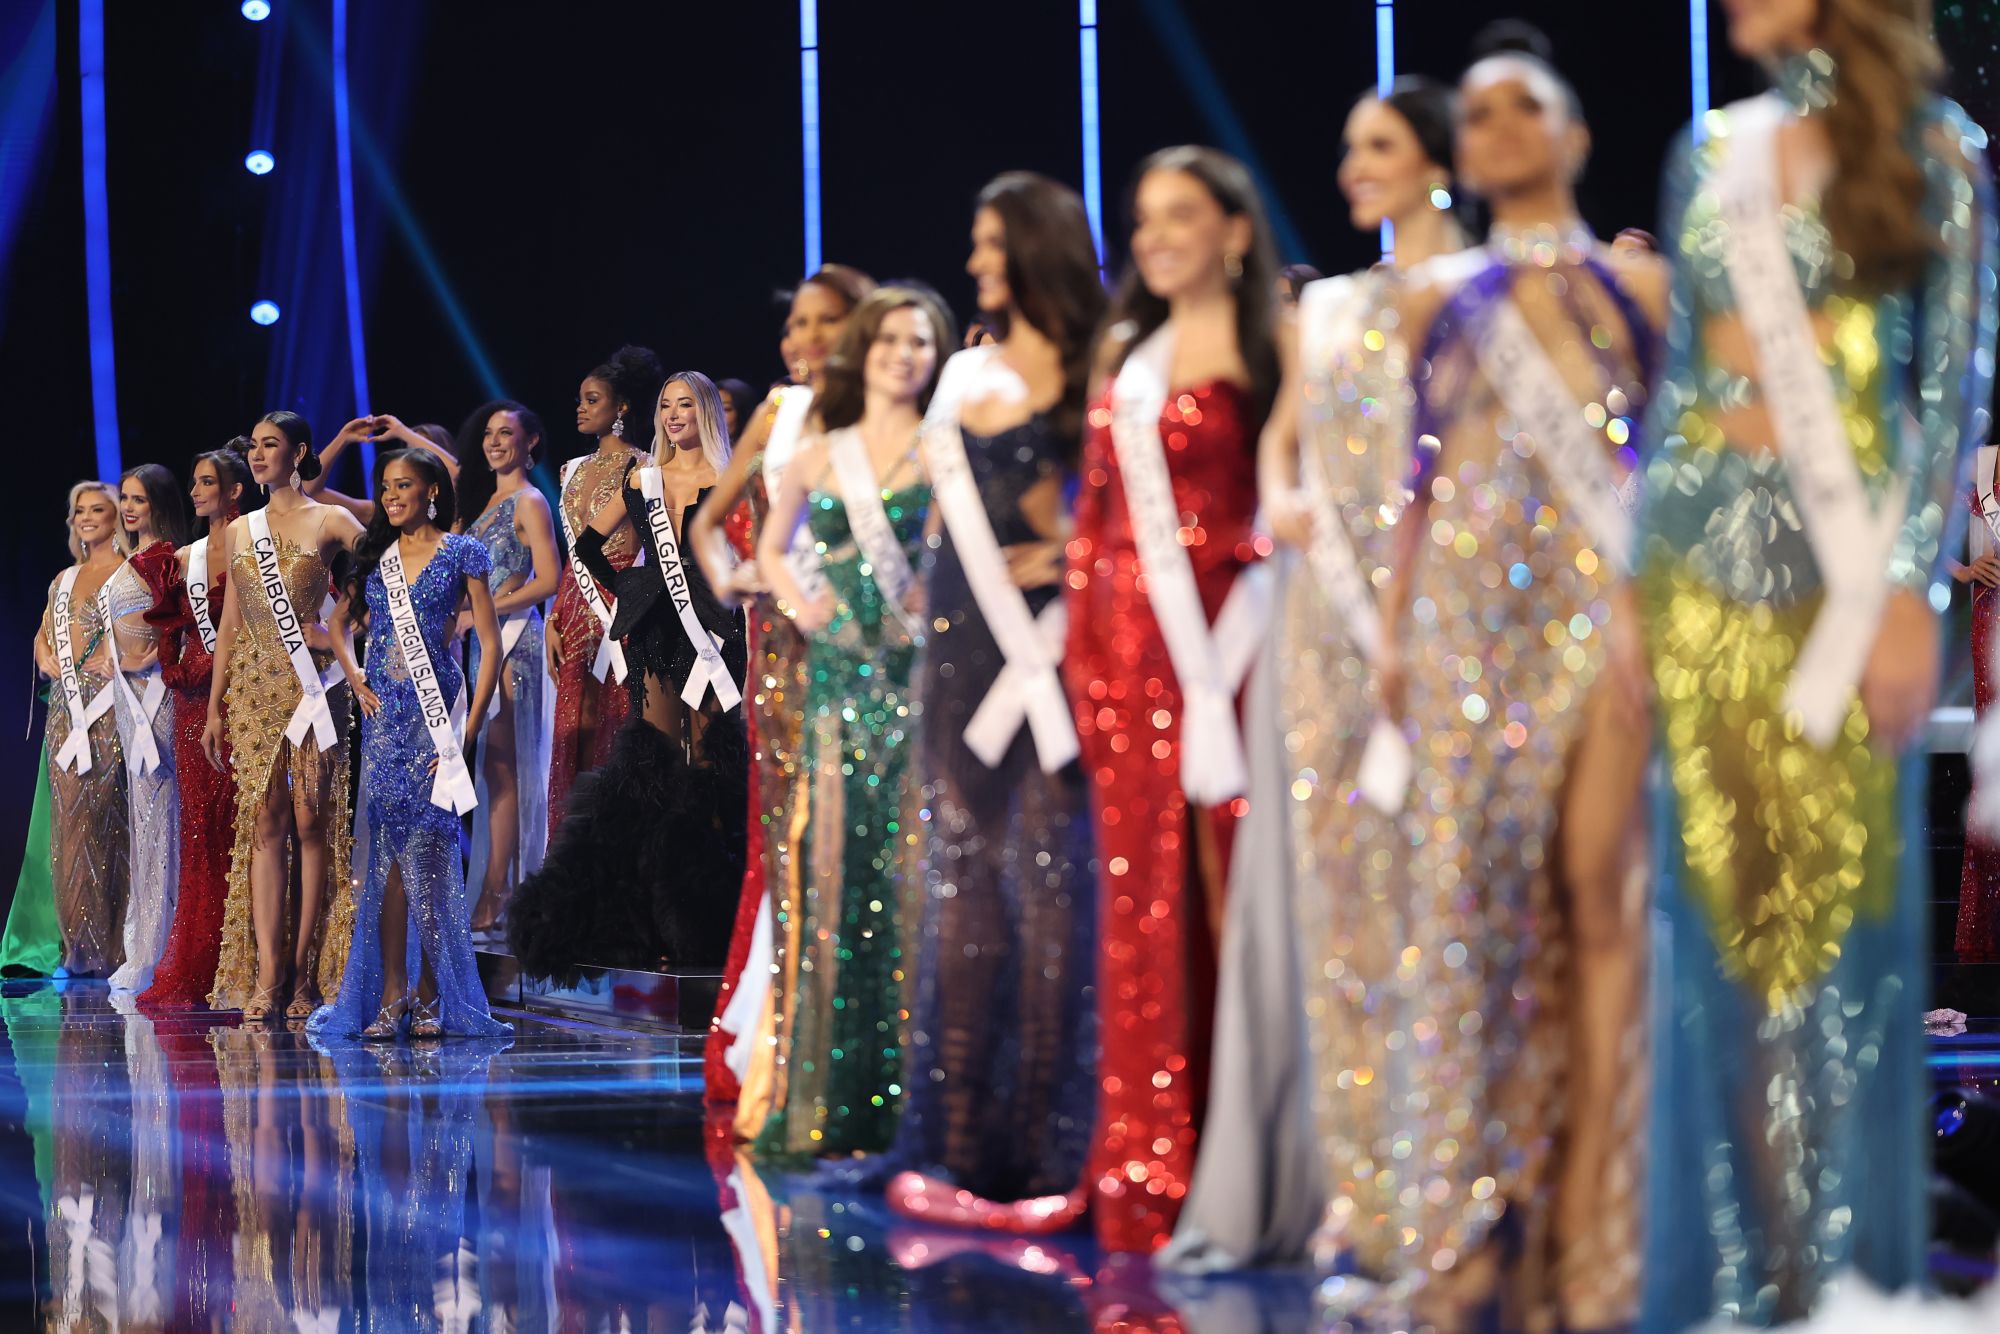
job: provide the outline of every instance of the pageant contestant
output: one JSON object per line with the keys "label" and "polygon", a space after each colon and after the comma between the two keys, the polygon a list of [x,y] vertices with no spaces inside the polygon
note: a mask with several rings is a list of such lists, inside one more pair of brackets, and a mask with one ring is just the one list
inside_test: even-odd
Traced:
{"label": "pageant contestant", "polygon": [[1633,422],[1642,411],[1667,289],[1663,266],[1645,253],[1615,256],[1578,220],[1572,191],[1589,143],[1577,98],[1539,53],[1508,49],[1475,63],[1460,85],[1456,156],[1465,184],[1492,209],[1493,234],[1469,275],[1437,273],[1405,298],[1403,326],[1419,349],[1417,493],[1399,521],[1377,674],[1383,713],[1402,723],[1409,791],[1376,792],[1369,772],[1355,779],[1394,815],[1350,806],[1350,840],[1317,843],[1334,903],[1315,963],[1332,984],[1316,1002],[1347,1013],[1322,1016],[1319,1090],[1331,1195],[1321,1257],[1388,1283],[1387,1302],[1443,1327],[1461,1327],[1492,1300],[1581,1328],[1613,1327],[1634,1318],[1640,1146],[1643,912],[1625,894],[1648,738],[1642,705],[1604,668],[1621,635],[1631,655],[1638,631],[1622,590],[1632,539],[1629,507]]}
{"label": "pageant contestant", "polygon": [[329,477],[340,456],[351,446],[369,441],[381,448],[408,448],[431,452],[443,465],[456,484],[459,474],[458,449],[453,437],[442,427],[431,423],[411,428],[391,414],[379,414],[349,421],[318,453],[320,471],[313,479],[305,481],[302,493],[313,499],[347,509],[362,525],[371,522],[376,509],[373,498],[349,496],[328,486]]}
{"label": "pageant contestant", "polygon": [[1313,1113],[1341,1100],[1340,1072],[1357,1066],[1355,1025],[1376,1019],[1328,993],[1347,941],[1393,937],[1404,917],[1390,900],[1352,895],[1346,863],[1363,834],[1380,843],[1386,821],[1356,798],[1358,762],[1379,716],[1366,691],[1381,633],[1377,601],[1389,575],[1390,532],[1406,500],[1413,390],[1398,310],[1412,271],[1465,244],[1450,211],[1453,111],[1449,90],[1428,80],[1405,77],[1385,97],[1364,96],[1346,117],[1339,179],[1355,227],[1371,237],[1390,222],[1396,247],[1390,263],[1303,287],[1286,380],[1259,446],[1260,493],[1277,540],[1278,620],[1252,675],[1245,713],[1251,805],[1232,864],[1216,1018],[1216,1062],[1193,1187],[1163,1262],[1184,1270],[1220,1270],[1305,1258],[1326,1201],[1322,1137],[1344,1133],[1337,1116],[1315,1129]]}
{"label": "pageant contestant", "polygon": [[[755,560],[736,560],[749,552],[733,546],[724,524],[748,498],[754,527],[761,525],[804,430],[827,359],[851,312],[875,287],[871,278],[846,266],[829,264],[798,284],[780,338],[780,355],[793,381],[776,389],[755,412],[711,496],[690,521],[688,541],[712,587],[727,601],[747,601],[749,678],[746,719],[751,751],[745,872],[737,915],[704,1059],[704,1099],[712,1105],[735,1104],[736,1136],[754,1140],[776,1096],[778,1043],[785,1020],[774,1003],[791,991],[783,980],[795,963],[797,877],[792,852],[806,817],[805,772],[799,761],[806,682],[805,641],[791,621],[777,611]],[[790,557],[805,566],[816,558],[807,535]]]}
{"label": "pageant contestant", "polygon": [[[707,376],[685,371],[666,380],[656,405],[652,455],[629,462],[623,481],[577,538],[574,554],[597,583],[613,595],[615,610],[608,637],[623,647],[631,709],[603,766],[580,777],[542,868],[522,883],[509,927],[525,974],[572,980],[583,966],[712,970],[723,961],[743,870],[747,741],[741,726],[744,632],[742,613],[722,606],[682,544],[686,516],[712,488],[730,456],[720,396]],[[605,554],[610,537],[636,522],[645,557],[619,570]]]}
{"label": "pageant contestant", "polygon": [[114,709],[126,762],[130,834],[130,892],[123,930],[124,963],[109,978],[113,991],[138,992],[148,988],[172,926],[178,885],[178,795],[174,710],[162,671],[157,613],[169,603],[180,576],[176,552],[186,541],[185,508],[173,473],[159,464],[144,464],[127,471],[120,485],[120,507],[124,538],[132,553],[102,593],[113,629],[120,676],[115,682]]}
{"label": "pageant contestant", "polygon": [[1671,929],[1672,1013],[1659,1024],[1646,1325],[1674,1330],[1719,1314],[1751,1324],[1802,1318],[1825,1298],[1843,1270],[1886,1289],[1924,1282],[1928,1230],[1923,1011],[1927,894],[1922,735],[1938,674],[1941,549],[1951,529],[1960,454],[1983,442],[1994,345],[1994,217],[1981,130],[1936,91],[1942,66],[1920,0],[1826,0],[1730,8],[1730,45],[1769,67],[1777,89],[1711,117],[1705,138],[1673,161],[1662,239],[1677,264],[1675,317],[1656,413],[1661,455],[1648,470],[1641,584],[1671,786],[1657,838],[1662,905]]}
{"label": "pageant contestant", "polygon": [[[1971,586],[1971,643],[1976,717],[1983,723],[1991,714],[1996,692],[1995,636],[2000,628],[2000,497],[1996,497],[1996,463],[2000,463],[2000,449],[1981,443],[1973,460],[1973,478],[1967,499],[1972,515],[1967,531],[1967,563],[1948,562],[1953,578]],[[2000,843],[1975,820],[1969,824],[1962,862],[1953,950],[1959,962],[2000,962]],[[1985,804],[1985,793],[1977,793],[1968,802],[1973,808]],[[1975,764],[1975,783],[1986,777]]]}
{"label": "pageant contestant", "polygon": [[1235,700],[1262,633],[1265,609],[1250,521],[1256,509],[1255,438],[1276,392],[1280,368],[1272,334],[1276,265],[1260,202],[1242,164],[1213,150],[1180,146],[1143,162],[1133,199],[1132,266],[1116,296],[1098,366],[1108,378],[1089,420],[1068,570],[1068,645],[1063,664],[1091,786],[1102,903],[1097,982],[1102,1048],[1096,1140],[1090,1162],[1097,1236],[1107,1249],[1150,1252],[1167,1242],[1193,1169],[1196,1129],[1206,1095],[1216,947],[1234,830],[1247,780]]}
{"label": "pageant contestant", "polygon": [[[919,428],[954,324],[933,294],[904,286],[879,289],[857,308],[832,355],[816,406],[820,427],[789,466],[758,541],[757,560],[779,606],[807,637],[812,669],[805,702],[804,757],[811,817],[798,850],[801,871],[795,992],[783,1009],[793,1017],[785,1053],[786,1089],[758,1140],[760,1151],[777,1156],[822,1156],[883,1150],[892,1140],[904,1080],[903,1031],[911,995],[909,962],[921,884],[920,793],[909,772],[917,711],[909,689],[923,622],[915,574],[931,492],[919,455]],[[803,583],[785,558],[801,521],[808,526],[823,562]]]}
{"label": "pageant contestant", "polygon": [[[604,633],[612,621],[611,592],[600,588],[576,554],[576,540],[621,486],[628,467],[646,456],[627,439],[638,434],[649,406],[655,402],[664,376],[656,355],[649,349],[627,345],[587,375],[580,386],[576,410],[577,432],[596,441],[595,453],[568,462],[561,476],[560,522],[570,553],[545,629],[550,673],[556,684],[547,805],[549,833],[560,828],[574,779],[608,759],[613,737],[627,714],[627,669],[622,648]],[[631,564],[639,549],[637,529],[628,524],[619,528],[606,545],[605,556],[616,570]]]}
{"label": "pageant contestant", "polygon": [[151,1010],[202,1006],[214,985],[220,948],[238,796],[225,740],[221,770],[207,762],[200,745],[206,720],[217,627],[226,597],[230,555],[227,529],[243,510],[262,500],[245,459],[251,440],[239,436],[224,448],[195,458],[189,495],[201,536],[178,553],[176,576],[163,603],[147,616],[158,626],[161,673],[172,694],[174,770],[179,785],[178,888],[171,931],[150,988],[139,997],[140,1005]]}
{"label": "pageant contestant", "polygon": [[916,774],[926,785],[930,810],[927,882],[910,1041],[908,1090],[890,1164],[909,1169],[889,1182],[890,1205],[916,1219],[1053,1232],[1082,1211],[1096,1072],[1096,1009],[1091,995],[1097,910],[1087,797],[1073,721],[1057,668],[1063,640],[1062,553],[1069,526],[1064,490],[1075,474],[1094,335],[1106,303],[1087,215],[1076,193],[1044,177],[1014,172],[992,181],[977,199],[967,271],[976,282],[979,310],[1001,342],[956,353],[944,370],[925,428],[924,456],[943,528],[925,589],[928,633],[917,691],[925,709]]}
{"label": "pageant contestant", "polygon": [[[52,975],[60,966],[63,947],[60,927],[55,912],[51,858],[52,793],[49,776],[46,730],[24,844],[22,863],[0,941],[0,977],[35,977]],[[41,692],[46,705],[48,693],[45,687]]]}
{"label": "pageant contestant", "polygon": [[55,907],[62,938],[60,970],[69,977],[104,977],[123,962],[122,925],[128,896],[130,847],[124,758],[113,713],[115,660],[111,620],[101,593],[123,563],[117,498],[109,484],[86,480],[70,488],[68,517],[69,547],[75,562],[52,583],[36,647],[37,668],[56,683],[47,717],[47,751],[54,811],[51,839]]}
{"label": "pageant contestant", "polygon": [[[235,830],[221,948],[210,1003],[217,1008],[241,1009],[245,1021],[262,1022],[282,1003],[286,1018],[304,1020],[339,986],[352,926],[348,746],[352,694],[318,613],[333,584],[333,562],[349,556],[365,531],[345,509],[312,501],[298,487],[319,469],[308,422],[289,411],[274,411],[254,427],[248,458],[253,478],[266,491],[266,505],[232,521],[225,533],[231,561],[216,644],[202,749],[219,771],[226,751],[238,785]],[[294,859],[300,891],[295,902],[290,892]]]}
{"label": "pageant contestant", "polygon": [[[500,627],[504,669],[479,740],[468,889],[478,895],[470,924],[475,936],[501,927],[513,888],[540,866],[547,837],[548,720],[554,686],[547,675],[542,605],[557,589],[561,567],[550,506],[528,475],[544,440],[540,416],[519,403],[498,399],[477,409],[460,429],[457,449],[464,462],[456,481],[462,530],[486,546],[491,565],[487,581]],[[476,639],[470,646],[469,669],[476,680],[481,660]]]}
{"label": "pageant contestant", "polygon": [[[499,1036],[511,1030],[491,1017],[473,953],[459,849],[460,820],[477,798],[463,748],[486,718],[502,660],[484,547],[473,537],[449,532],[457,514],[451,476],[429,451],[397,450],[382,456],[374,489],[379,509],[360,546],[332,627],[334,652],[361,709],[363,782],[368,809],[367,873],[355,906],[353,933],[339,995],[311,1016],[310,1033],[391,1042],[407,1027],[410,1038]],[[460,604],[469,600],[483,661],[464,720],[453,715],[465,680],[449,644]],[[368,629],[366,671],[356,669],[351,635],[358,607],[365,607]]]}

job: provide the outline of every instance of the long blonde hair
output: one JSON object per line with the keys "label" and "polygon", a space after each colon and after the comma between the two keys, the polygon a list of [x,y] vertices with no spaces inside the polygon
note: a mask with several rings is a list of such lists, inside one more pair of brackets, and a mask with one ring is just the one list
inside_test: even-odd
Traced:
{"label": "long blonde hair", "polygon": [[84,546],[76,531],[74,513],[79,498],[88,491],[102,492],[111,504],[114,514],[114,546],[122,553],[130,553],[130,543],[119,514],[120,503],[117,491],[111,484],[97,480],[87,479],[76,483],[70,488],[65,513],[65,524],[68,548],[74,563],[81,563],[85,558]]}
{"label": "long blonde hair", "polygon": [[1888,292],[1917,283],[1936,246],[1923,222],[1924,175],[1904,136],[1912,115],[1936,89],[1945,65],[1933,35],[1930,0],[1820,0],[1818,40],[1835,62],[1835,101],[1822,113],[1835,161],[1833,175],[1822,196],[1821,210],[1835,245],[1854,261],[1853,286],[1863,291]]}
{"label": "long blonde hair", "polygon": [[[732,446],[720,391],[712,380],[701,372],[685,371],[669,375],[662,383],[662,398],[666,386],[678,381],[688,385],[695,400],[699,439],[704,456],[718,476],[727,469],[732,453]],[[663,434],[658,427],[660,409],[656,401],[653,450],[656,460],[663,442]]]}

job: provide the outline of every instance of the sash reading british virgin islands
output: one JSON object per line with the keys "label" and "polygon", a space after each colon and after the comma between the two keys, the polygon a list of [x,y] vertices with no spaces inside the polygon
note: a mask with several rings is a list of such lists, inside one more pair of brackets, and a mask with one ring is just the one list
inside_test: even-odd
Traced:
{"label": "sash reading british virgin islands", "polygon": [[[566,505],[558,505],[562,526],[569,552],[569,566],[585,602],[600,623],[601,632],[591,672],[602,683],[610,671],[619,683],[625,682],[628,670],[622,647],[608,632],[613,622],[613,615],[609,601],[575,551],[575,536]],[[560,489],[566,496],[573,475],[584,460],[580,458],[569,461],[561,474]]]}
{"label": "sash reading british virgin islands", "polygon": [[1183,695],[1180,768],[1183,791],[1195,802],[1210,806],[1243,794],[1247,786],[1247,764],[1235,710],[1235,696],[1262,639],[1269,614],[1269,572],[1256,565],[1239,574],[1211,632],[1189,556],[1178,538],[1181,524],[1159,425],[1169,393],[1175,331],[1170,320],[1129,354],[1112,389],[1112,440],[1150,601]]}
{"label": "sash reading british virgin islands", "polygon": [[111,591],[115,575],[100,588],[97,598],[98,609],[112,644],[112,686],[117,692],[115,699],[132,719],[132,744],[126,754],[127,769],[135,776],[157,771],[162,764],[153,729],[153,724],[166,697],[165,685],[157,664],[145,672],[146,682],[143,693],[135,690],[117,658],[114,615]]}
{"label": "sash reading british virgin islands", "polygon": [[660,466],[652,464],[639,470],[639,484],[645,507],[645,527],[655,564],[680,625],[697,658],[679,694],[688,708],[698,708],[706,692],[712,689],[723,710],[734,709],[742,700],[740,688],[729,672],[719,651],[721,640],[702,625],[692,605],[692,596],[683,559],[664,498],[664,485]]}
{"label": "sash reading british virgin islands", "polygon": [[1758,371],[1758,387],[1782,457],[1810,547],[1826,585],[1825,597],[1794,665],[1785,702],[1797,714],[1806,738],[1823,749],[1837,739],[1865,665],[1888,597],[1887,565],[1905,513],[1909,481],[1899,475],[1877,507],[1870,505],[1780,221],[1778,133],[1787,113],[1781,101],[1771,95],[1732,105],[1717,183],[1724,221],[1724,263]]}
{"label": "sash reading british virgin islands", "polygon": [[212,654],[215,647],[215,629],[210,606],[209,579],[206,554],[209,538],[204,535],[189,547],[188,570],[185,582],[194,621],[205,650]]}
{"label": "sash reading british virgin islands", "polygon": [[291,745],[301,745],[309,729],[322,750],[334,745],[337,736],[325,693],[346,679],[337,657],[322,674],[316,667],[306,641],[306,625],[285,585],[267,512],[259,508],[245,516],[260,585],[264,591],[282,647],[292,666],[302,694],[284,732]]}
{"label": "sash reading british virgin islands", "polygon": [[1068,626],[1062,598],[1052,599],[1037,618],[1011,575],[972,474],[960,426],[960,408],[973,393],[1020,400],[1028,393],[1020,378],[1000,361],[997,347],[967,349],[953,355],[942,372],[924,427],[924,450],[934,498],[983,619],[1001,651],[1005,663],[966,726],[963,736],[970,751],[989,767],[998,767],[1023,724],[1029,725],[1042,770],[1053,774],[1078,757],[1079,747],[1072,713],[1057,670]]}
{"label": "sash reading british virgin islands", "polygon": [[90,770],[92,762],[88,731],[113,705],[112,685],[108,683],[86,702],[84,680],[74,654],[71,631],[74,586],[79,569],[73,565],[60,576],[51,614],[51,623],[59,669],[58,677],[70,723],[69,734],[55,756],[57,768],[68,767],[80,776]]}
{"label": "sash reading british virgin islands", "polygon": [[[430,801],[433,805],[464,816],[477,806],[476,790],[464,757],[454,707],[446,701],[411,599],[398,538],[385,552],[378,567],[382,575],[395,641],[418,698],[420,714],[438,760]],[[442,544],[433,559],[445,558],[445,550]]]}

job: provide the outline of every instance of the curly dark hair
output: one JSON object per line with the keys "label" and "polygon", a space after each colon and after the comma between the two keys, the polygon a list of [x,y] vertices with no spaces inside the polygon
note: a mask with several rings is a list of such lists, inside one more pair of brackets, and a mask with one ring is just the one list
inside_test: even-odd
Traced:
{"label": "curly dark hair", "polygon": [[460,465],[458,484],[459,514],[468,527],[483,514],[493,497],[498,480],[484,454],[483,441],[488,422],[496,413],[505,412],[514,415],[529,442],[529,467],[538,459],[545,437],[543,421],[533,410],[512,399],[494,399],[474,410],[459,428],[453,451]]}
{"label": "curly dark hair", "polygon": [[591,369],[585,378],[601,380],[611,387],[615,399],[623,404],[629,430],[642,429],[666,380],[663,364],[652,349],[635,345],[621,346],[606,362]]}
{"label": "curly dark hair", "polygon": [[[378,457],[372,480],[371,494],[380,496],[387,467],[398,460],[413,468],[427,483],[437,487],[435,524],[442,532],[450,532],[456,519],[457,508],[455,494],[449,471],[438,457],[427,450],[411,448],[387,451]],[[367,582],[391,544],[397,540],[399,530],[390,523],[378,499],[344,586],[350,598],[357,604],[363,602]]]}

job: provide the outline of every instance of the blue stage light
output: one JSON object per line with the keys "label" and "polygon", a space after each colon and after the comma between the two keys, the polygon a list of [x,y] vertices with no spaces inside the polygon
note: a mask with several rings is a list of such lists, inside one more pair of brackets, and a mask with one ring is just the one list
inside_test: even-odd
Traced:
{"label": "blue stage light", "polygon": [[244,159],[244,166],[251,174],[260,176],[268,174],[275,169],[275,158],[268,150],[252,150]]}
{"label": "blue stage light", "polygon": [[271,12],[271,7],[267,0],[244,0],[241,6],[241,12],[246,19],[255,22],[268,18]]}
{"label": "blue stage light", "polygon": [[250,307],[250,316],[254,323],[264,326],[274,325],[279,319],[281,313],[277,304],[269,300],[259,300]]}

